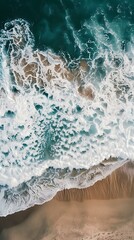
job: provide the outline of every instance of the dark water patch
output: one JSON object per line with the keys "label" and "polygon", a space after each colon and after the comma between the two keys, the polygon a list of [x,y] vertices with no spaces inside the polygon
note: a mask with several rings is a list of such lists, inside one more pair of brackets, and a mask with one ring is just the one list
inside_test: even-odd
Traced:
{"label": "dark water patch", "polygon": [[4,117],[7,118],[5,117],[10,118],[14,118],[15,117],[15,113],[13,111],[9,110],[5,113]]}
{"label": "dark water patch", "polygon": [[42,106],[38,104],[33,104],[35,105],[35,109],[38,111],[42,109],[43,107]]}
{"label": "dark water patch", "polygon": [[[127,41],[130,41],[130,37],[132,29],[132,24],[134,24],[134,4],[132,0],[123,1],[119,0],[115,0],[101,1],[100,0],[94,1],[82,0],[84,1],[66,0],[28,0],[30,1],[24,0],[1,0],[0,5],[0,27],[2,28],[4,23],[13,19],[22,18],[28,21],[31,25],[31,29],[34,34],[35,38],[35,48],[45,49],[49,48],[53,49],[57,53],[64,53],[68,57],[68,53],[72,58],[77,58],[81,55],[83,57],[88,57],[88,52],[93,53],[96,49],[96,45],[94,37],[90,30],[90,23],[93,16],[96,16],[96,21],[99,25],[105,29],[105,33],[110,42],[113,41],[113,36],[107,30],[105,18],[107,19],[109,23],[116,22],[114,27],[117,34],[121,39],[122,44],[125,45]],[[81,42],[82,48],[81,50],[76,42],[77,40]],[[89,31],[84,26],[85,22],[89,24]]]}
{"label": "dark water patch", "polygon": [[4,130],[4,124],[3,124],[1,125],[0,126],[0,130]]}

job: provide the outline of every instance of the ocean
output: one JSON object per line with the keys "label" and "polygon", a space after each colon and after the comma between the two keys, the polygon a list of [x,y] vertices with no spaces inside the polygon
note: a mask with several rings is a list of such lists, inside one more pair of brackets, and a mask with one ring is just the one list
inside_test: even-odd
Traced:
{"label": "ocean", "polygon": [[121,1],[119,0],[95,1],[83,0],[79,1],[75,0],[1,0],[0,5],[0,174],[0,215],[4,216],[50,200],[55,196],[57,192],[65,188],[84,188],[92,185],[97,181],[105,177],[128,160],[134,160],[134,43],[134,4],[132,0]]}

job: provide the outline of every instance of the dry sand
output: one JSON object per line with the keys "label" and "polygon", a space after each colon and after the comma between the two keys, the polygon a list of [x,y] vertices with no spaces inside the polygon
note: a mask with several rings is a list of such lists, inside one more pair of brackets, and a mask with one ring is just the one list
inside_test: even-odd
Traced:
{"label": "dry sand", "polygon": [[134,166],[131,162],[115,171],[109,176],[103,180],[98,182],[91,187],[79,190],[79,189],[66,190],[59,192],[53,200],[40,206],[36,206],[28,210],[0,219],[0,240],[67,240],[65,239],[74,240],[90,240],[88,239],[97,240],[134,240]]}

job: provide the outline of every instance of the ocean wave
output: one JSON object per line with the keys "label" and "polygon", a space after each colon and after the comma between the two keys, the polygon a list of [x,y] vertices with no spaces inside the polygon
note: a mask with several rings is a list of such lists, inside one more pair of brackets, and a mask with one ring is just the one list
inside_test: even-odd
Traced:
{"label": "ocean wave", "polygon": [[[70,172],[74,169],[89,169],[106,159],[112,158],[122,159],[122,163],[128,159],[134,160],[134,98],[133,94],[134,86],[134,76],[133,35],[131,35],[128,44],[128,49],[124,51],[113,26],[116,22],[111,24],[104,17],[106,30],[97,22],[95,14],[90,21],[85,21],[83,29],[90,32],[94,37],[97,50],[91,58],[85,60],[86,70],[81,67],[73,70],[69,68],[70,63],[53,53],[50,49],[46,51],[41,51],[34,46],[34,37],[30,30],[29,24],[24,19],[19,19],[6,23],[0,33],[0,125],[0,168],[1,202],[2,209],[0,214],[5,215],[44,201],[47,201],[55,195],[58,190],[69,186],[62,180],[63,184],[53,185],[45,188],[45,194],[39,182],[38,189],[34,188],[33,178],[36,183],[38,177],[47,187],[47,182],[46,178],[42,180],[42,173],[47,173],[47,169],[52,169],[52,176],[54,169],[61,169],[60,173],[66,169]],[[20,192],[28,188],[26,187],[30,180],[30,184],[28,198],[21,200],[21,196]],[[76,39],[76,43],[81,47],[78,41],[80,35],[73,33]],[[19,199],[17,202],[11,200],[15,195],[15,190]],[[86,89],[91,89],[92,93],[89,98]],[[75,181],[75,187],[79,187],[79,182]],[[67,17],[68,27],[72,27]],[[88,181],[81,187],[90,185]],[[40,187],[40,195],[35,196]],[[57,181],[55,173],[53,181]],[[74,186],[71,181],[70,188]],[[6,211],[7,201],[9,206]],[[53,177],[50,175],[48,179]]]}
{"label": "ocean wave", "polygon": [[[116,159],[110,158],[109,160],[105,160],[99,164],[92,167],[88,169],[82,168],[84,169],[77,169],[75,168],[71,170],[69,168],[56,168],[50,167],[45,170],[40,176],[34,176],[28,181],[22,183],[15,187],[10,188],[6,185],[7,186],[1,186],[1,199],[0,216],[6,216],[15,212],[26,209],[36,204],[39,205],[50,200],[60,191],[64,189],[79,188],[77,189],[86,188],[93,185],[97,182],[105,178],[109,175],[115,170],[124,165],[128,161],[120,161]],[[127,174],[130,179],[133,177],[133,170],[131,173],[131,169],[127,168]],[[124,170],[125,172],[125,167]]]}

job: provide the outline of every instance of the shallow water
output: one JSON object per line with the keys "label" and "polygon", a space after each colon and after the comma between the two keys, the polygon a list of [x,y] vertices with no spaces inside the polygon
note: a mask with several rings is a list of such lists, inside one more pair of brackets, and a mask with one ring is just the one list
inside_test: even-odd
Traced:
{"label": "shallow water", "polygon": [[[36,203],[41,203],[50,199],[61,189],[76,187],[86,187],[93,184],[92,174],[96,176],[94,182],[102,178],[129,159],[134,160],[134,85],[134,25],[133,2],[107,1],[106,5],[104,1],[90,2],[85,0],[77,2],[71,1],[41,1],[13,1],[11,5],[10,1],[0,3],[0,23],[1,27],[0,36],[0,147],[0,185],[1,189],[0,198],[1,203],[0,215],[4,215],[27,208]],[[69,73],[76,69],[80,69],[74,81],[69,81],[54,68],[60,63],[62,71],[68,69]],[[117,161],[109,161],[108,165],[97,175],[93,167],[99,165],[104,159],[108,159],[112,157]],[[93,99],[83,97],[78,91],[79,86],[92,89]],[[86,179],[78,178],[87,169],[91,169]],[[87,65],[86,74],[80,66],[82,58]],[[43,62],[44,57],[50,63]]]}

